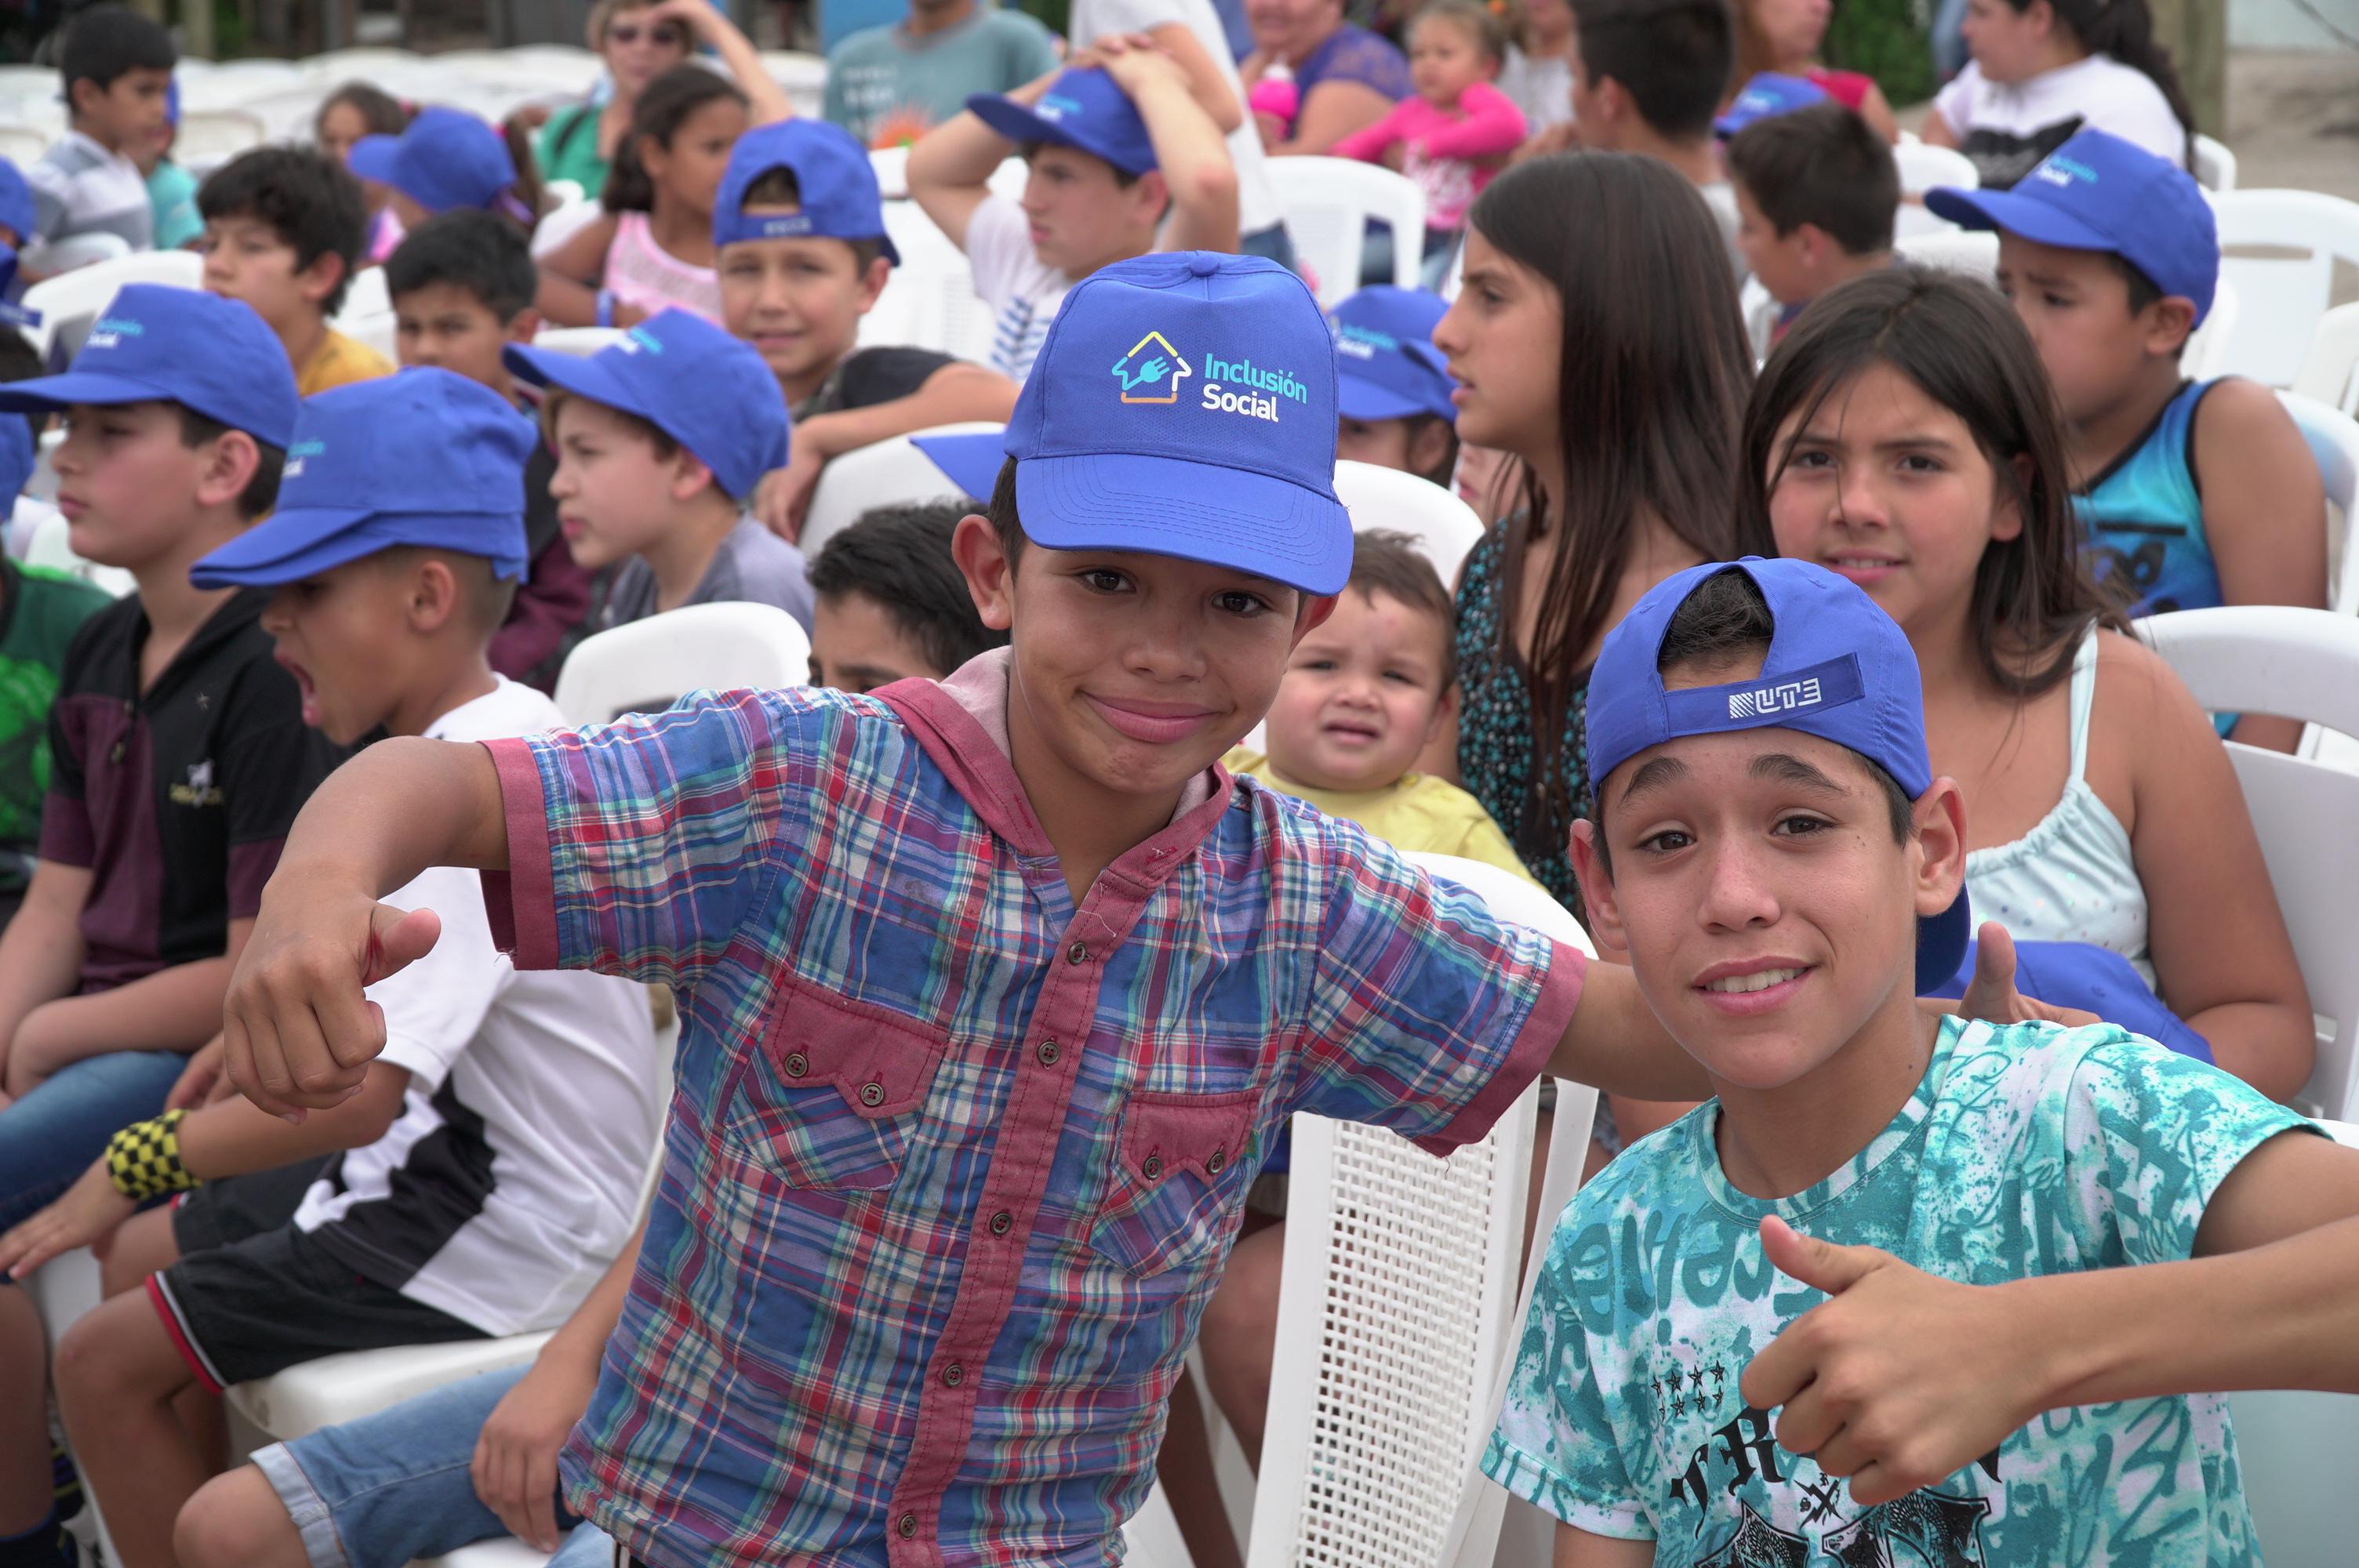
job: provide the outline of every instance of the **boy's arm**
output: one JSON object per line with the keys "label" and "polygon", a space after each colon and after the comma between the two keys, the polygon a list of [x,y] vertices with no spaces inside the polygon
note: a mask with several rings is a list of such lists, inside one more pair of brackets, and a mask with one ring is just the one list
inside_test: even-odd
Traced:
{"label": "boy's arm", "polygon": [[1190,93],[1225,137],[1244,124],[1244,111],[1236,93],[1231,91],[1216,62],[1186,23],[1169,22],[1145,28],[1143,34],[1179,66],[1189,82]]}
{"label": "boy's arm", "polygon": [[1475,159],[1506,156],[1523,142],[1527,129],[1524,116],[1514,102],[1494,86],[1480,82],[1470,85],[1461,96],[1462,118],[1436,128],[1420,138],[1427,155],[1437,157]]}
{"label": "boy's arm", "polygon": [[1006,422],[1012,413],[1019,388],[1011,380],[987,368],[962,361],[938,367],[913,393],[889,401],[814,416],[794,427],[793,442],[826,460],[876,442],[948,424],[973,421]]}
{"label": "boy's arm", "polygon": [[1291,137],[1268,148],[1273,156],[1332,155],[1335,143],[1356,127],[1364,126],[1391,112],[1397,102],[1362,81],[1336,79],[1321,81],[1303,94]]}
{"label": "boy's arm", "polygon": [[[975,211],[989,196],[989,178],[1014,150],[1014,146],[969,111],[962,111],[925,134],[910,149],[906,170],[910,197],[954,244],[964,251],[969,224]],[[1013,102],[1028,106],[1036,103],[1060,72],[1049,71],[1007,95]]]}
{"label": "boy's arm", "polygon": [[[0,1073],[5,1071],[18,1028],[37,1008],[72,993],[78,982],[85,948],[79,923],[92,881],[91,870],[39,858],[18,911],[0,935]],[[9,1097],[0,1092],[0,1105]]]}
{"label": "boy's arm", "polygon": [[1650,1540],[1630,1540],[1607,1537],[1560,1523],[1555,1530],[1552,1568],[1649,1568],[1655,1560],[1657,1542]]}
{"label": "boy's arm", "polygon": [[1115,40],[1104,41],[1103,68],[1133,103],[1146,126],[1172,203],[1167,232],[1170,249],[1234,253],[1239,242],[1237,176],[1222,131],[1196,100],[1182,68],[1158,49],[1115,46]]}
{"label": "boy's arm", "polygon": [[749,102],[748,125],[758,126],[793,117],[791,103],[779,84],[769,76],[750,39],[710,0],[666,0],[650,13],[650,23],[669,20],[679,23],[701,43],[712,48]]}
{"label": "boy's arm", "polygon": [[[2201,481],[2203,520],[2225,603],[2324,608],[2328,598],[2324,487],[2303,436],[2272,392],[2258,384],[2231,378],[2214,385],[2203,397],[2196,414],[2193,460]],[[2290,753],[2299,741],[2299,722],[2259,714],[2239,719],[2233,739]]]}
{"label": "boy's arm", "polygon": [[18,1023],[8,1052],[7,1092],[17,1097],[73,1062],[119,1050],[191,1052],[210,1040],[235,957],[252,928],[250,920],[232,920],[227,928],[227,949],[223,956],[170,966],[129,983],[84,995],[65,995],[38,1007]]}

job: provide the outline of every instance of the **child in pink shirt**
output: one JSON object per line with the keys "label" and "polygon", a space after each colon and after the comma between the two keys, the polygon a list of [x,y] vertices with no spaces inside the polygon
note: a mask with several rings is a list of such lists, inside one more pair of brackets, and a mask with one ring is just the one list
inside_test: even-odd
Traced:
{"label": "child in pink shirt", "polygon": [[1415,95],[1401,100],[1385,118],[1333,144],[1332,156],[1391,164],[1419,183],[1427,198],[1426,267],[1428,287],[1437,287],[1459,239],[1467,208],[1525,138],[1527,123],[1516,104],[1493,84],[1505,57],[1506,35],[1498,16],[1476,0],[1430,0],[1411,24],[1409,54]]}

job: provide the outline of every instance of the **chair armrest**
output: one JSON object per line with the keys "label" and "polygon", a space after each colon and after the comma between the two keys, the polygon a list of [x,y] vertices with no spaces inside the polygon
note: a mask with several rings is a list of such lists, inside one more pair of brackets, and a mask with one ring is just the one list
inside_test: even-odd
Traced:
{"label": "chair armrest", "polygon": [[546,1331],[506,1337],[340,1354],[300,1364],[271,1378],[237,1385],[227,1391],[228,1403],[245,1419],[275,1440],[288,1441],[326,1426],[357,1419],[461,1379],[506,1369],[529,1362],[551,1336]]}

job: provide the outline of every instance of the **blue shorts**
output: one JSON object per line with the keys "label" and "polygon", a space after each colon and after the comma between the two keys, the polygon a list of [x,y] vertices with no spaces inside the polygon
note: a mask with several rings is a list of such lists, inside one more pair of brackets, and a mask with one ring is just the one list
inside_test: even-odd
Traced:
{"label": "blue shorts", "polygon": [[[470,1464],[482,1427],[497,1402],[529,1369],[520,1367],[458,1380],[366,1417],[258,1450],[251,1460],[272,1486],[298,1529],[313,1568],[401,1568],[414,1559],[443,1555],[475,1541],[506,1536],[506,1530],[475,1493]],[[550,1568],[603,1568],[612,1561],[613,1544],[597,1528],[582,1524],[571,1531]],[[561,1529],[578,1524],[560,1500],[555,1514]]]}

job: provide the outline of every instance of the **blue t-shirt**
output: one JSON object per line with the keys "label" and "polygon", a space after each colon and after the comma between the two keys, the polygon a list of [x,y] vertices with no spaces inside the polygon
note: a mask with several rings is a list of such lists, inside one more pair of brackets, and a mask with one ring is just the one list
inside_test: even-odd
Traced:
{"label": "blue t-shirt", "polygon": [[2204,528],[2201,498],[2191,451],[2195,417],[2201,399],[2217,382],[2189,382],[2180,387],[2143,438],[2074,496],[2077,511],[2090,535],[2098,577],[2108,582],[2125,581],[2136,601],[2132,613],[2136,616],[2220,605],[2223,595]]}
{"label": "blue t-shirt", "polygon": [[[1835,1244],[1875,1246],[1931,1274],[1972,1284],[2188,1259],[2208,1200],[2231,1170],[2268,1137],[2309,1124],[2230,1076],[2114,1027],[1946,1022],[1916,1095],[1850,1163],[1809,1190],[1774,1202],[1744,1195],[1726,1181],[1714,1148],[1715,1100],[1630,1148],[1579,1194],[1556,1228],[1484,1468],[1506,1487],[1576,1527],[1606,1537],[1655,1541],[1661,1568],[1802,1568],[1805,1563],[1972,1563],[1985,1568],[2108,1562],[2153,1568],[2217,1568],[2259,1562],[2223,1396],[2182,1396],[2049,1411],[1939,1485],[1866,1510],[1852,1503],[1848,1484],[1776,1444],[1770,1413],[1747,1406],[1738,1386],[1744,1368],[1787,1325],[1826,1298],[1768,1266],[1757,1233],[1767,1214]],[[1955,1346],[1956,1355],[1995,1359],[2013,1353],[2006,1344]]]}
{"label": "blue t-shirt", "polygon": [[1356,81],[1396,102],[1408,95],[1413,89],[1407,57],[1390,41],[1364,27],[1347,22],[1336,28],[1293,70],[1299,93],[1305,101],[1315,87],[1325,81]]}

